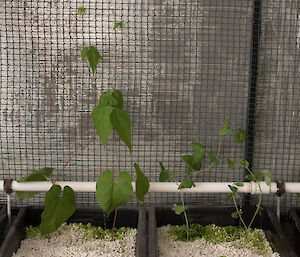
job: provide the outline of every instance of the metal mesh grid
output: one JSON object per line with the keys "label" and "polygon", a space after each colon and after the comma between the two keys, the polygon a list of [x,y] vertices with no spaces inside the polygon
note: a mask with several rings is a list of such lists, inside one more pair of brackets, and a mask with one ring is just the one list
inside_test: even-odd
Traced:
{"label": "metal mesh grid", "polygon": [[[242,128],[248,131],[248,142],[239,146],[230,138],[225,138],[222,155],[236,160],[241,157],[253,158],[253,168],[258,169],[268,166],[276,177],[283,175],[282,165],[276,166],[273,160],[289,166],[289,180],[298,180],[299,148],[295,142],[299,141],[299,107],[298,76],[299,66],[296,57],[298,53],[295,37],[300,26],[295,19],[296,1],[272,1],[273,5],[258,1],[231,0],[217,1],[158,0],[136,1],[65,0],[19,1],[5,0],[0,11],[1,23],[0,31],[1,35],[1,98],[1,146],[2,178],[18,178],[34,170],[47,166],[55,168],[55,176],[60,180],[95,181],[104,169],[111,169],[115,171],[127,170],[134,174],[133,165],[136,161],[153,182],[158,180],[159,170],[158,160],[162,162],[181,179],[185,168],[180,156],[191,152],[190,142],[195,141],[207,145],[208,150],[215,152],[217,147],[217,132],[225,116],[229,114],[233,129]],[[120,89],[125,97],[125,107],[132,117],[133,151],[131,155],[116,135],[112,135],[105,150],[98,139],[90,115],[101,93],[110,89]],[[194,177],[199,181],[221,181],[242,180],[244,173],[243,169],[233,172],[227,170],[226,158],[222,163],[209,173]],[[103,62],[99,65],[94,79],[89,74],[87,65],[81,63],[80,50],[86,45],[95,45],[103,57]],[[185,195],[187,203],[229,204],[223,195],[199,195]],[[290,121],[294,124],[290,140],[280,145],[285,157],[276,155],[274,146],[286,138],[284,134],[269,133],[268,127],[274,131],[273,123],[279,121],[283,130],[290,127]],[[177,194],[150,193],[146,199],[147,204],[169,204],[179,200]],[[94,194],[77,194],[78,204],[95,204]],[[276,34],[270,40],[268,32],[270,20],[278,22]],[[43,204],[42,195],[29,201],[15,204]],[[267,40],[275,42],[279,39],[285,40],[286,35],[293,43],[268,44]],[[273,65],[277,63],[286,63],[286,71],[278,65],[276,74],[271,72]],[[262,18],[261,32],[255,34],[254,27],[260,19],[261,12]],[[259,101],[271,97],[278,99],[268,106]],[[115,22],[123,22],[125,28],[113,30]],[[87,9],[84,15],[75,14],[80,6]],[[284,107],[283,113],[276,112],[277,103]],[[270,158],[266,145],[270,146],[275,155]],[[254,55],[256,45],[254,41],[259,43],[261,50]],[[258,64],[253,60],[258,60],[261,66],[257,72],[253,72]],[[270,141],[264,141],[263,133],[268,133]],[[287,51],[294,67],[289,64],[290,59],[285,59]],[[287,90],[281,92],[279,86]]]}

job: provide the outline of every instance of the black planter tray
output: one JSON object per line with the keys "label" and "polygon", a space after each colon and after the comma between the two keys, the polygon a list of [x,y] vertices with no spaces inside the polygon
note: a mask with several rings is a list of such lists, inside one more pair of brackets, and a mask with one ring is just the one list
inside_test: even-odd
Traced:
{"label": "black planter tray", "polygon": [[[21,208],[16,218],[11,226],[5,239],[0,249],[0,257],[10,257],[20,246],[21,241],[25,238],[25,227],[30,225],[35,226],[39,225],[42,209],[33,207],[32,208],[26,207],[28,208]],[[136,249],[136,257],[146,257],[148,249],[147,224],[147,212],[143,209],[140,210],[132,208],[119,208],[116,223],[116,227],[124,227],[137,228]],[[104,228],[111,228],[113,223],[114,212],[107,216],[104,213],[100,208],[86,208],[82,209],[78,208],[74,214],[68,219],[67,223],[71,223],[73,222],[86,224],[90,223],[95,226],[100,226]]]}
{"label": "black planter tray", "polygon": [[[4,239],[9,230],[8,217],[6,207],[6,205],[4,205],[1,207],[0,214],[0,246],[1,246]],[[13,208],[12,210],[11,208],[12,218],[12,222],[15,219],[18,212],[18,210],[17,208]]]}
{"label": "black planter tray", "polygon": [[[296,257],[297,255],[293,250],[284,234],[282,229],[274,213],[268,209],[264,208],[261,215],[255,218],[252,228],[259,228],[273,233],[266,233],[268,240],[275,251],[280,253],[280,256],[289,257]],[[149,256],[154,257],[158,257],[157,228],[158,227],[170,224],[171,225],[183,225],[185,222],[183,215],[176,215],[171,209],[171,207],[157,207],[155,208],[150,208],[148,213],[149,233]],[[226,226],[230,225],[239,226],[239,220],[231,217],[231,213],[236,210],[233,208],[213,208],[189,207],[187,213],[190,223],[198,223],[203,225],[214,224],[221,226]],[[255,211],[255,207],[247,207],[243,209],[243,218],[248,225]]]}
{"label": "black planter tray", "polygon": [[288,238],[290,243],[297,254],[299,257],[300,255],[300,208],[291,208],[288,213],[287,217],[282,217],[281,221],[284,226],[287,238]]}

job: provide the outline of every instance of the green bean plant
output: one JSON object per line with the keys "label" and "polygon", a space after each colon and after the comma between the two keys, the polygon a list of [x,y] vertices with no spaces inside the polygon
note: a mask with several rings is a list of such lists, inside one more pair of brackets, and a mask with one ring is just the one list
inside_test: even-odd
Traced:
{"label": "green bean plant", "polygon": [[[45,196],[45,207],[41,215],[41,223],[39,227],[42,234],[48,234],[53,232],[75,212],[76,206],[75,193],[71,187],[66,186],[62,189],[54,180],[50,179],[53,169],[54,168],[46,167],[35,171],[16,181],[20,183],[34,181],[50,181],[52,186]],[[100,140],[106,149],[107,142],[113,128],[130,151],[132,151],[131,140],[131,121],[130,116],[127,111],[123,109],[123,95],[118,89],[112,91],[104,92],[100,97],[99,101],[92,111],[91,117]],[[114,225],[116,220],[117,208],[122,204],[131,200],[133,193],[132,182],[132,178],[129,172],[125,171],[120,171],[117,182],[113,180],[113,171],[107,170],[101,174],[96,183],[96,197],[100,206],[108,216],[115,209]],[[97,66],[103,58],[95,46],[90,45],[85,47],[81,51],[81,58],[83,62],[88,62],[94,79]],[[134,167],[136,171],[136,197],[143,205],[144,199],[144,195],[148,192],[149,186],[149,180],[142,172],[138,164],[135,162]],[[24,200],[35,196],[39,192],[17,192],[18,200]],[[79,7],[76,13],[78,15],[84,15],[87,8]],[[125,25],[121,22],[116,22],[113,30],[120,29]],[[114,226],[113,224],[112,235],[113,240],[113,232]]]}
{"label": "green bean plant", "polygon": [[[251,181],[257,185],[259,189],[258,202],[256,206],[256,209],[252,217],[250,222],[247,226],[242,216],[243,215],[243,211],[242,210],[238,208],[237,199],[239,197],[238,190],[239,187],[243,186],[243,182],[237,182],[232,185],[228,185],[231,191],[226,197],[228,198],[226,199],[232,199],[235,207],[236,211],[232,213],[232,217],[235,218],[240,219],[241,223],[246,231],[249,231],[254,221],[256,216],[261,213],[262,209],[261,205],[262,195],[261,185],[259,183],[263,181],[263,178],[265,182],[269,187],[271,184],[271,173],[269,170],[265,169],[260,173],[254,173],[249,167],[249,163],[247,160],[243,159],[239,159],[239,165],[243,167],[250,173],[245,176],[245,180]],[[229,166],[230,169],[234,170],[234,166],[230,165],[232,166]]]}
{"label": "green bean plant", "polygon": [[[192,174],[197,173],[202,173],[210,171],[215,165],[219,164],[220,160],[219,160],[223,142],[224,136],[230,135],[234,131],[230,127],[229,116],[226,116],[224,121],[223,126],[218,132],[219,139],[218,144],[217,151],[216,155],[208,151],[205,151],[205,146],[201,144],[196,142],[192,142],[191,144],[193,151],[193,155],[183,155],[182,159],[186,164],[186,169],[185,173],[186,177],[183,179],[181,183],[175,180],[174,173],[166,169],[160,161],[161,173],[160,171],[159,181],[162,182],[171,181],[176,182],[180,191],[181,205],[174,204],[172,210],[178,215],[184,214],[185,224],[185,228],[187,240],[189,239],[189,232],[190,228],[187,213],[188,208],[185,204],[183,194],[184,194],[183,189],[189,189],[195,186],[194,182],[192,178]],[[235,139],[237,142],[241,142],[244,140],[245,134],[242,129],[238,129],[235,135]],[[206,167],[202,167],[206,157],[208,158],[210,164]],[[232,165],[233,161],[229,159],[226,161]]]}

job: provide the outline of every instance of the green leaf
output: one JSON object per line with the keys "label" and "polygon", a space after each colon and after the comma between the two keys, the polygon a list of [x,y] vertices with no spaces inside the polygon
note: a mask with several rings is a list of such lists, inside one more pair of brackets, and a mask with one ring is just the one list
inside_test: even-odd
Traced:
{"label": "green leaf", "polygon": [[244,212],[240,210],[240,211],[233,212],[231,215],[232,218],[238,219],[240,215],[241,216],[243,213]]}
{"label": "green leaf", "polygon": [[235,164],[231,159],[227,158],[228,168],[234,171],[235,169]]}
{"label": "green leaf", "polygon": [[192,179],[190,178],[185,178],[181,183],[178,188],[179,189],[188,188],[195,187],[195,185]]}
{"label": "green leaf", "polygon": [[238,190],[237,187],[229,185],[228,186],[233,193],[237,193]]}
{"label": "green leaf", "polygon": [[126,144],[130,151],[131,153],[131,123],[129,114],[126,111],[118,109],[114,109],[110,115],[111,125],[112,123],[113,127],[123,142]]}
{"label": "green leaf", "polygon": [[253,182],[260,182],[261,180],[262,175],[260,174],[250,174],[246,176],[247,179]]}
{"label": "green leaf", "polygon": [[208,152],[207,151],[207,155],[211,162],[211,163],[216,164],[220,163],[219,162],[219,161],[212,153]]}
{"label": "green leaf", "polygon": [[231,133],[232,133],[232,129],[230,128],[221,128],[218,132],[219,136],[223,136],[228,135]]}
{"label": "green leaf", "polygon": [[40,230],[43,235],[51,233],[57,230],[57,228],[69,218],[75,212],[76,208],[75,196],[74,192],[70,187],[66,186],[64,187],[62,196],[60,199],[60,195],[62,191],[60,185],[53,185],[50,189],[46,194],[45,199],[45,208],[41,215],[41,219]]}
{"label": "green leaf", "polygon": [[269,187],[271,184],[271,172],[268,170],[263,170],[262,172],[265,178],[265,182]]}
{"label": "green leaf", "polygon": [[233,184],[240,187],[244,186],[243,185],[243,183],[241,182],[237,182]]}
{"label": "green leaf", "polygon": [[77,8],[77,14],[80,15],[84,15],[86,11],[86,8],[82,7],[78,7],[80,8]]}
{"label": "green leaf", "polygon": [[201,144],[196,142],[192,142],[191,145],[192,145],[192,149],[197,152],[203,152],[204,150],[204,146]]}
{"label": "green leaf", "polygon": [[[47,181],[50,175],[52,174],[53,168],[47,167],[34,171],[33,172],[18,180],[17,181],[18,183],[34,181]],[[37,192],[17,192],[17,196],[20,201],[24,200],[25,199],[29,199],[39,193]]]}
{"label": "green leaf", "polygon": [[244,140],[246,135],[243,129],[239,128],[235,135],[235,137],[234,137],[236,142],[238,143],[242,143]]}
{"label": "green leaf", "polygon": [[244,167],[247,168],[249,168],[249,164],[247,160],[243,159],[239,159],[239,164]]}
{"label": "green leaf", "polygon": [[120,172],[119,177],[117,182],[114,182],[113,175],[112,171],[108,170],[101,174],[96,184],[96,197],[99,204],[104,211],[108,215],[114,210],[122,204],[131,200],[133,191],[131,180],[131,176],[127,171]]}
{"label": "green leaf", "polygon": [[87,58],[89,65],[93,72],[93,77],[98,63],[101,58],[102,60],[102,58],[97,49],[93,46],[87,46],[89,47],[84,47],[81,52],[81,57],[83,62],[85,62]]}
{"label": "green leaf", "polygon": [[229,128],[230,124],[229,117],[229,115],[227,115],[224,120],[223,127],[224,128]]}
{"label": "green leaf", "polygon": [[109,106],[104,106],[98,105],[93,109],[92,114],[92,119],[98,135],[105,149],[107,141],[111,133],[112,128],[113,126],[110,119],[113,109]]}
{"label": "green leaf", "polygon": [[115,22],[113,29],[114,30],[117,28],[123,28],[123,22]]}
{"label": "green leaf", "polygon": [[174,181],[174,175],[171,171],[167,170],[163,170],[160,172],[159,181],[160,182]]}
{"label": "green leaf", "polygon": [[178,215],[182,214],[183,212],[187,210],[187,207],[183,207],[182,205],[178,205],[174,204],[172,208],[173,211]]}
{"label": "green leaf", "polygon": [[112,91],[104,92],[101,96],[99,100],[99,105],[102,106],[109,106],[114,107],[120,109],[124,108],[123,107],[123,97],[122,93],[118,90],[116,90]]}
{"label": "green leaf", "polygon": [[190,155],[182,155],[182,160],[186,163],[190,165],[192,165],[193,161],[193,157]]}
{"label": "green leaf", "polygon": [[159,163],[161,170],[161,171],[165,171],[165,168],[162,162],[159,162]]}
{"label": "green leaf", "polygon": [[137,163],[134,163],[134,167],[136,171],[137,176],[136,183],[136,196],[139,201],[143,203],[144,201],[144,196],[148,193],[149,187],[150,186],[148,178],[143,174],[139,167]]}

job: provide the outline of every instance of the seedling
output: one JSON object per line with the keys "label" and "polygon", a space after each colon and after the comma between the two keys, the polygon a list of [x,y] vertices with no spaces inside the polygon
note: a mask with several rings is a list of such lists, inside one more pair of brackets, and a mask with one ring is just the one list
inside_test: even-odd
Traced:
{"label": "seedling", "polygon": [[[181,215],[183,213],[185,220],[185,224],[184,228],[186,232],[186,237],[189,241],[190,228],[188,218],[186,212],[188,208],[184,202],[183,193],[182,189],[187,189],[191,188],[195,186],[194,182],[191,177],[191,173],[202,173],[210,171],[214,166],[219,163],[219,158],[223,141],[223,137],[232,133],[232,129],[230,127],[229,117],[226,115],[222,128],[218,131],[219,139],[217,153],[216,155],[210,152],[205,152],[205,146],[201,144],[196,142],[192,142],[191,145],[194,152],[193,155],[183,155],[182,159],[186,164],[186,176],[180,184],[176,181],[173,173],[165,168],[161,162],[160,163],[161,173],[160,171],[159,181],[162,182],[168,181],[172,181],[176,182],[180,191],[181,201],[181,205],[174,204],[172,209],[177,215]],[[207,168],[201,166],[206,156],[209,160],[210,164]],[[239,133],[242,133],[240,128]]]}

